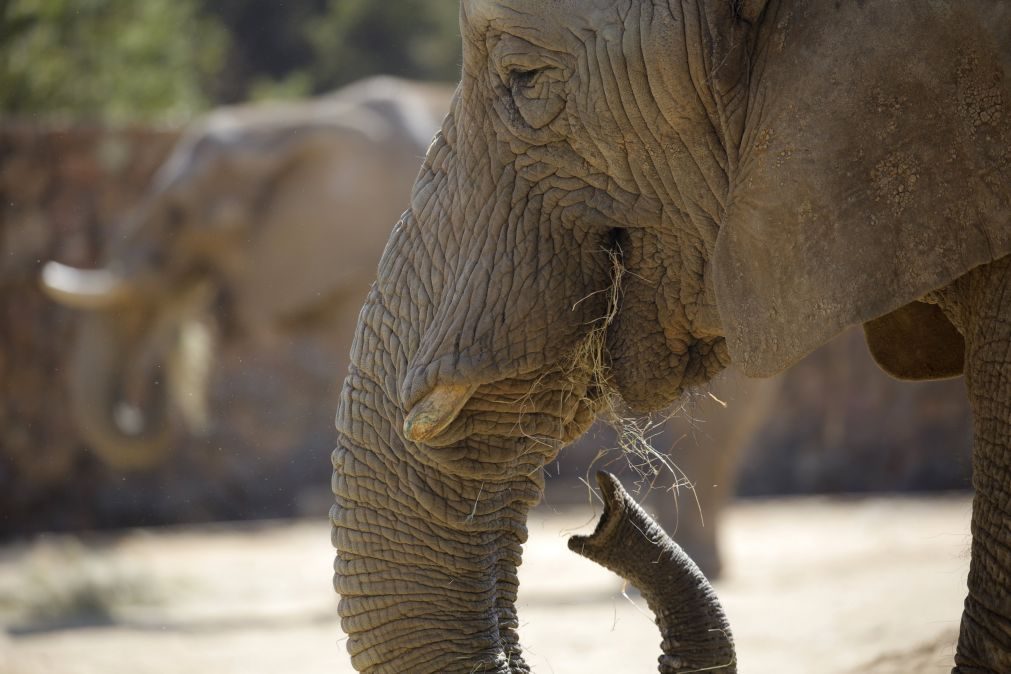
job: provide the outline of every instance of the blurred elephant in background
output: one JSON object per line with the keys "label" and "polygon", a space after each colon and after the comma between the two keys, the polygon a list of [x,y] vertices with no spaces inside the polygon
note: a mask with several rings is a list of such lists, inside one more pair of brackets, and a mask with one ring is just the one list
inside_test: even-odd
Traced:
{"label": "blurred elephant in background", "polygon": [[[377,261],[416,174],[426,147],[449,107],[452,87],[380,77],[359,82],[325,97],[300,102],[245,105],[218,109],[188,130],[160,170],[142,203],[128,217],[123,236],[109,245],[104,269],[82,270],[51,262],[43,268],[42,287],[57,302],[85,310],[68,379],[75,415],[82,432],[103,459],[120,470],[157,466],[170,451],[172,408],[194,429],[207,425],[207,388],[215,333],[275,342],[293,333],[316,333],[320,340],[337,341],[346,355],[358,308],[374,276]],[[339,372],[327,371],[336,382]]]}

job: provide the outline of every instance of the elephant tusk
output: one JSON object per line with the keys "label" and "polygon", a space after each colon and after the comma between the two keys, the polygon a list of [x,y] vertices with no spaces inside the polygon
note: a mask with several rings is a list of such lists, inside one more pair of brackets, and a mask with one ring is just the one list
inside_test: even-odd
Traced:
{"label": "elephant tusk", "polygon": [[404,422],[403,431],[406,438],[411,441],[421,443],[432,439],[446,429],[456,418],[475,390],[473,386],[457,384],[437,386],[410,410]]}
{"label": "elephant tusk", "polygon": [[59,303],[70,307],[82,309],[105,309],[121,304],[135,294],[133,286],[122,278],[107,270],[100,269],[90,270],[83,270],[56,262],[50,261],[43,267],[40,281],[42,289],[50,298]]}

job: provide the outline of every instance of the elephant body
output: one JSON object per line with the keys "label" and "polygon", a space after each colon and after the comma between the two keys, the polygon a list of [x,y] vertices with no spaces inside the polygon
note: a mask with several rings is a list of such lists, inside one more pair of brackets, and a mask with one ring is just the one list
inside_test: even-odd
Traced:
{"label": "elephant body", "polygon": [[[828,3],[809,0],[697,0],[679,3],[589,0],[461,0],[463,68],[451,111],[427,154],[407,211],[394,229],[362,311],[337,414],[339,441],[333,456],[335,583],[353,665],[368,672],[524,672],[514,601],[528,509],[541,497],[543,465],[603,413],[616,417],[662,409],[709,382],[731,363],[749,376],[773,376],[850,325],[864,324],[871,352],[888,372],[910,379],[966,375],[975,415],[973,550],[955,672],[1011,672],[1011,442],[1007,428],[1011,403],[1011,291],[1007,290],[1011,228],[1011,1],[911,2],[880,0]],[[724,643],[680,642],[658,602],[665,637],[661,672],[732,670]],[[704,587],[683,594],[696,611],[695,626],[720,624]],[[615,560],[644,552],[630,545],[594,557],[638,577],[664,578]],[[626,528],[605,515],[600,531]],[[671,593],[686,586],[670,575]]]}

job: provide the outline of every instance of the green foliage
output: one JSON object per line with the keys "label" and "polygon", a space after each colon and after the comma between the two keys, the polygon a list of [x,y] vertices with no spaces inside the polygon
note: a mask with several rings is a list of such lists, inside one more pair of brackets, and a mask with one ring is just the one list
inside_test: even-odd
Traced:
{"label": "green foliage", "polygon": [[314,90],[311,74],[304,70],[293,71],[280,79],[273,79],[265,77],[259,77],[249,84],[247,91],[247,98],[254,101],[273,100],[288,100],[304,98],[312,94]]}
{"label": "green foliage", "polygon": [[224,69],[214,84],[214,96],[220,102],[231,103],[253,98],[286,98],[303,96],[313,91],[313,83],[308,68],[314,63],[315,57],[306,36],[306,26],[312,25],[327,7],[328,0],[301,0],[286,2],[275,0],[201,0],[203,12],[222,24],[232,37]]}
{"label": "green foliage", "polygon": [[251,98],[294,97],[327,91],[372,74],[389,74],[420,79],[456,81],[461,60],[458,27],[459,0],[301,0],[292,3],[275,0],[0,0],[0,115],[42,115],[118,121],[135,119],[184,118],[211,105],[238,102]]}
{"label": "green foliage", "polygon": [[315,62],[310,69],[316,91],[337,87],[363,77],[376,74],[391,74],[420,79],[450,81],[458,81],[461,59],[458,20],[459,0],[399,0],[395,2],[378,2],[374,0],[330,0],[326,13],[307,26],[308,38],[314,49]]}
{"label": "green foliage", "polygon": [[228,46],[228,34],[215,22],[199,15],[199,0],[0,0],[0,112],[6,115],[72,115],[76,117],[119,120],[138,118],[187,116],[209,104],[204,91],[209,78],[219,69]]}

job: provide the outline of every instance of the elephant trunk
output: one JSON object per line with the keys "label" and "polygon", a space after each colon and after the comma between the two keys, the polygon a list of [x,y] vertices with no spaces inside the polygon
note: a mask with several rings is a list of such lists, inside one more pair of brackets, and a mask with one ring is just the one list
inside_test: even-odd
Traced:
{"label": "elephant trunk", "polygon": [[628,495],[614,476],[599,472],[597,478],[604,501],[604,511],[593,535],[570,537],[568,545],[571,550],[609,569],[639,588],[654,614],[661,633],[663,654],[659,660],[661,674],[707,671],[736,674],[736,657],[729,623],[711,585],[698,567],[684,552]]}
{"label": "elephant trunk", "polygon": [[[525,535],[525,508],[508,508],[497,524],[462,527],[434,525],[418,515],[408,515],[418,504],[390,509],[371,506],[359,479],[348,479],[335,486],[338,502],[331,513],[336,553],[334,587],[341,596],[339,609],[353,665],[361,672],[527,672],[520,655],[516,631],[518,624],[514,606],[518,584],[516,572]],[[344,456],[339,463],[345,467],[352,463]]]}
{"label": "elephant trunk", "polygon": [[[336,549],[334,587],[341,596],[339,610],[354,668],[363,672],[527,672],[517,634],[518,574],[528,512],[543,492],[542,465],[592,421],[593,407],[573,402],[587,398],[586,383],[540,370],[526,376],[470,387],[438,387],[411,406],[400,404],[403,373],[409,369],[410,323],[389,310],[395,303],[376,286],[362,312],[336,419],[339,443],[333,454],[332,542]],[[610,504],[598,533],[575,546],[639,585],[658,616],[664,644],[661,672],[685,672],[705,666],[734,673],[734,653],[726,620],[700,570],[627,498],[612,479],[601,482]]]}
{"label": "elephant trunk", "polygon": [[[387,311],[387,303],[374,288],[359,321],[349,376],[345,382],[337,414],[338,444],[332,455],[335,505],[331,511],[333,545],[336,549],[334,588],[340,595],[339,610],[354,668],[364,672],[526,672],[518,645],[515,603],[527,511],[539,499],[544,482],[538,469],[545,457],[537,452],[516,456],[522,444],[511,438],[471,436],[458,443],[435,447],[422,443],[436,431],[423,423],[405,424],[409,417],[419,422],[417,409],[413,417],[397,402],[398,372],[405,371],[407,358],[397,333],[405,326]],[[439,394],[420,408],[439,418]],[[488,406],[490,397],[476,391],[475,401]],[[454,412],[466,402],[449,395]]]}
{"label": "elephant trunk", "polygon": [[108,311],[93,311],[83,315],[70,364],[69,383],[72,411],[83,434],[100,457],[115,468],[125,470],[143,469],[159,463],[169,445],[169,430],[165,387],[156,381],[149,385],[143,411],[122,404],[124,369],[132,345],[118,316]]}
{"label": "elephant trunk", "polygon": [[[335,504],[331,511],[332,542],[336,550],[334,587],[341,597],[339,609],[354,667],[361,672],[527,672],[517,634],[518,576],[529,508],[539,500],[543,486],[538,468],[544,458],[533,457],[527,470],[500,477],[463,468],[468,463],[456,463],[466,451],[515,455],[505,440],[492,446],[477,438],[464,447],[424,448],[402,438],[404,413],[385,396],[381,386],[353,365],[338,412],[339,444],[332,457]],[[594,535],[570,539],[570,548],[611,569],[640,588],[657,617],[662,639],[661,674],[701,671],[737,672],[730,628],[710,585],[698,568],[626,494],[612,476],[600,476],[600,485],[608,506]]]}
{"label": "elephant trunk", "polygon": [[518,619],[515,607],[518,589],[518,569],[526,536],[527,513],[542,491],[538,470],[527,477],[495,481],[437,474],[409,456],[398,460],[397,443],[385,444],[378,435],[372,438],[377,442],[367,450],[344,435],[333,457],[336,504],[331,511],[333,544],[336,549],[334,588],[341,595],[339,610],[354,668],[359,671],[381,673],[418,672],[493,672],[504,674],[527,672],[518,638]]}

